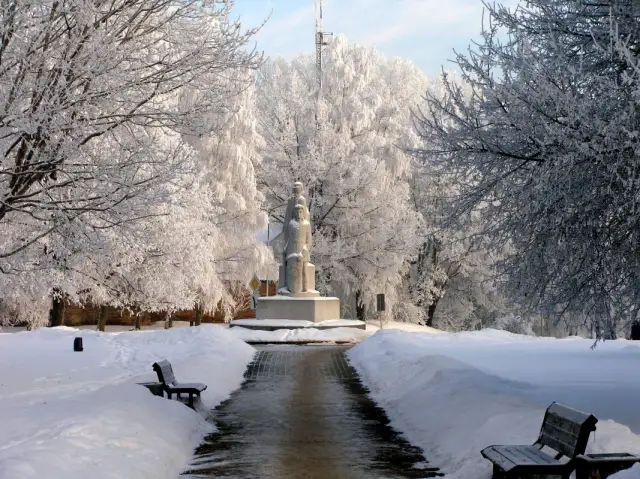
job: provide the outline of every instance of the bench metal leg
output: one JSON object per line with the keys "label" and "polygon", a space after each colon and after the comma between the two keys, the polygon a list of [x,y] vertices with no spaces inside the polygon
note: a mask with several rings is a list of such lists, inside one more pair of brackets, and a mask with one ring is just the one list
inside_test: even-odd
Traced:
{"label": "bench metal leg", "polygon": [[195,397],[199,398],[201,397],[200,392],[196,392],[198,393],[189,393],[189,400],[188,405],[193,409],[194,409],[194,405],[193,407]]}

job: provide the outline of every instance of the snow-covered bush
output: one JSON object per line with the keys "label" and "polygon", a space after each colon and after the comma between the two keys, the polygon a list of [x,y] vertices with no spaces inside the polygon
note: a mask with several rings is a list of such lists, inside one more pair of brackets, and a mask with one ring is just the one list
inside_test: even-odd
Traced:
{"label": "snow-covered bush", "polygon": [[511,313],[500,317],[495,320],[495,322],[490,326],[495,329],[507,331],[512,333],[531,336],[535,336],[531,321],[522,316]]}

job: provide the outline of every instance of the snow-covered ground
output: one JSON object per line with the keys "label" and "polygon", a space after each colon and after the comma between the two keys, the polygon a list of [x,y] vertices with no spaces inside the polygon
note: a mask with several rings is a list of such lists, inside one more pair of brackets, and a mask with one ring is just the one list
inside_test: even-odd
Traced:
{"label": "snow-covered ground", "polygon": [[622,471],[609,477],[617,479],[636,479],[640,478],[640,464],[636,464],[631,468],[627,470]]}
{"label": "snow-covered ground", "polygon": [[[592,350],[593,341],[578,338],[558,339],[525,337],[494,330],[453,334],[410,333],[396,330],[384,330],[351,349],[350,360],[360,373],[375,399],[388,413],[394,426],[405,433],[409,440],[424,449],[428,459],[445,471],[449,479],[486,479],[491,477],[491,464],[480,456],[480,449],[493,444],[531,444],[537,438],[544,411],[553,400],[595,415],[600,420],[589,446],[590,452],[625,452],[640,454],[640,343],[623,340],[600,343]],[[626,472],[623,478],[640,478],[640,467]]]}
{"label": "snow-covered ground", "polygon": [[[621,340],[603,343],[591,350],[591,340],[532,338],[495,331],[451,334],[404,323],[389,323],[381,331],[372,323],[364,330],[344,328],[322,331],[305,329],[258,332],[215,325],[159,331],[106,333],[68,328],[43,329],[34,332],[0,333],[0,475],[1,479],[60,478],[71,479],[124,477],[174,479],[191,457],[194,447],[213,426],[182,404],[154,396],[136,383],[156,379],[150,364],[164,357],[172,362],[177,378],[209,384],[202,398],[206,407],[213,407],[240,385],[245,367],[255,351],[242,341],[244,335],[299,340],[302,333],[327,341],[351,338],[355,342],[367,339],[353,349],[349,356],[379,403],[386,409],[395,427],[404,432],[410,441],[422,447],[430,461],[444,470],[451,479],[489,479],[491,465],[480,456],[480,450],[489,444],[534,442],[545,408],[554,400],[596,415],[601,420],[589,446],[592,452],[627,452],[640,454],[640,343]],[[640,478],[640,466],[616,476],[622,479]],[[83,336],[84,352],[73,352],[73,337]]]}
{"label": "snow-covered ground", "polygon": [[381,329],[387,330],[398,330],[412,332],[419,332],[435,334],[444,334],[444,331],[427,326],[410,323],[394,321],[389,321],[384,323],[381,328],[379,322],[374,320],[369,320],[367,323],[367,331],[375,332]]}
{"label": "snow-covered ground", "polygon": [[[169,359],[179,380],[207,383],[208,388],[202,395],[203,404],[210,408],[226,398],[242,381],[244,370],[254,353],[253,349],[221,327],[205,325],[197,328],[184,328],[166,331],[106,333],[68,328],[59,328],[0,335],[0,478],[8,479],[164,478],[174,479],[190,460],[195,446],[213,427],[204,417],[178,402],[154,396],[136,382],[155,381],[156,377],[151,368],[152,363],[163,358]],[[83,338],[84,352],[73,352],[73,339],[76,335]]]}

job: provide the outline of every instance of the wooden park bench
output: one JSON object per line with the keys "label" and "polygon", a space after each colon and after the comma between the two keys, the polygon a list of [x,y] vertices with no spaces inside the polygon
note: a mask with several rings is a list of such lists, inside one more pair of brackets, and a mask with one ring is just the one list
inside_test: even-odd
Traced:
{"label": "wooden park bench", "polygon": [[575,468],[575,460],[578,455],[584,454],[590,434],[596,427],[597,420],[594,416],[567,407],[554,402],[550,405],[545,414],[538,439],[533,445],[506,445],[490,446],[482,450],[482,455],[493,463],[493,479],[509,479],[526,477],[530,475],[555,476],[560,476],[564,479],[569,479],[571,473]]}
{"label": "wooden park bench", "polygon": [[207,385],[199,383],[178,383],[173,372],[172,367],[169,361],[165,359],[157,362],[153,364],[153,369],[157,374],[159,382],[162,383],[164,391],[166,391],[170,400],[175,393],[180,400],[182,394],[188,394],[189,398],[188,403],[189,407],[194,408],[193,400],[195,396],[200,397],[201,392],[207,389]]}

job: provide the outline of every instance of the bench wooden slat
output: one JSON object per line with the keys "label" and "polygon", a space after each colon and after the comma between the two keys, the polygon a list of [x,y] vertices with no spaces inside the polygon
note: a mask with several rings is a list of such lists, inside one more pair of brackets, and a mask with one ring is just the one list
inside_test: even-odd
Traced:
{"label": "bench wooden slat", "polygon": [[575,454],[577,441],[573,441],[573,443],[568,443],[557,437],[557,432],[553,436],[546,433],[542,433],[539,440],[541,443],[550,448],[565,456],[569,457],[573,457],[579,454]]}
{"label": "bench wooden slat", "polygon": [[568,420],[566,417],[561,416],[554,413],[547,413],[545,418],[543,422],[543,427],[548,426],[565,431],[570,434],[574,436],[579,436],[581,431],[582,425],[585,421],[579,423]]}
{"label": "bench wooden slat", "polygon": [[595,424],[597,420],[594,416],[554,403],[548,409],[545,416],[538,441],[541,444],[549,447],[569,458],[573,458],[585,452],[589,436],[591,431],[595,430]]}
{"label": "bench wooden slat", "polygon": [[515,464],[510,459],[503,455],[497,450],[499,446],[490,446],[492,447],[485,448],[482,452],[483,457],[489,460],[496,465],[503,471],[507,472],[514,468]]}
{"label": "bench wooden slat", "polygon": [[534,446],[492,446],[482,451],[482,455],[493,462],[499,462],[503,470],[508,471],[519,466],[526,466],[539,465],[544,466],[548,465],[553,466],[561,466],[562,463],[543,452]]}
{"label": "bench wooden slat", "polygon": [[541,430],[549,430],[549,434],[552,435],[557,431],[562,433],[567,436],[567,442],[574,442],[580,435],[582,424],[570,423],[556,416],[550,415],[543,423]]}
{"label": "bench wooden slat", "polygon": [[517,448],[520,453],[524,456],[529,458],[536,464],[557,465],[561,465],[561,462],[550,456],[536,447],[534,446],[507,446],[510,448]]}
{"label": "bench wooden slat", "polygon": [[593,416],[587,413],[582,412],[555,402],[549,406],[547,410],[547,414],[550,414],[567,419],[568,421],[576,423],[581,424],[589,420]]}
{"label": "bench wooden slat", "polygon": [[175,383],[172,385],[166,387],[173,392],[185,392],[194,391],[201,392],[207,389],[207,387],[205,384],[197,383]]}
{"label": "bench wooden slat", "polygon": [[533,460],[525,455],[515,447],[512,448],[506,447],[504,448],[500,448],[499,452],[513,463],[514,466],[523,465],[535,465],[541,462],[537,460]]}
{"label": "bench wooden slat", "polygon": [[154,369],[158,373],[159,381],[165,384],[172,384],[176,382],[176,379],[172,369],[172,367],[168,360],[164,360],[154,363]]}
{"label": "bench wooden slat", "polygon": [[515,448],[511,449],[507,447],[499,449],[499,452],[516,465],[525,464],[523,465],[532,464],[537,464],[539,461],[533,461],[529,458],[522,455],[522,453]]}

